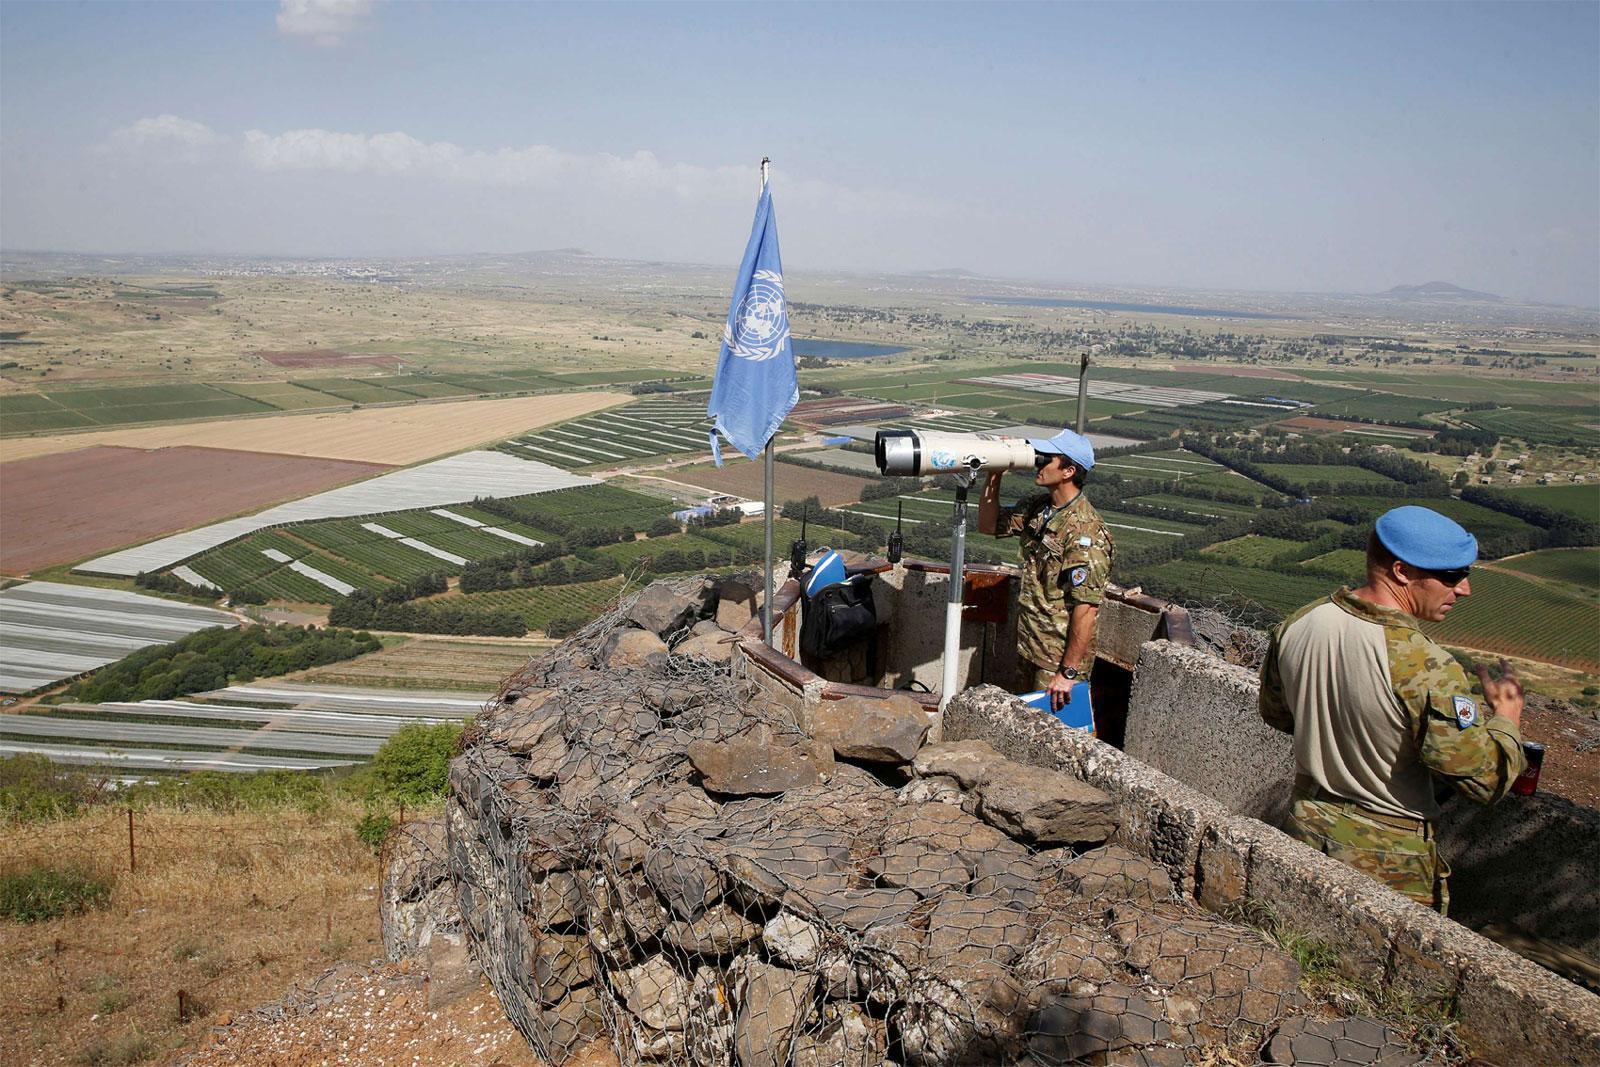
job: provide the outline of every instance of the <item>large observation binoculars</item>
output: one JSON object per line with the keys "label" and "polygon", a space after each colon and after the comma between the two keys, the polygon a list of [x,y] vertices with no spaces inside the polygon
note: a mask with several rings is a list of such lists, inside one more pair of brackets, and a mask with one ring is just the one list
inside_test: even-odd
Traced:
{"label": "large observation binoculars", "polygon": [[1036,452],[1027,439],[982,433],[951,433],[910,430],[881,430],[876,433],[874,449],[876,465],[882,475],[917,475],[1021,469],[1035,469]]}

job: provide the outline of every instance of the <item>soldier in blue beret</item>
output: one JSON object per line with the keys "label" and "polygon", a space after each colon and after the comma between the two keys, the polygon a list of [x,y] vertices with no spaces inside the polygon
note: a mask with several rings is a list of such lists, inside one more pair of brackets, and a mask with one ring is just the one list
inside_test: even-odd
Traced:
{"label": "soldier in blue beret", "polygon": [[1066,428],[1052,438],[1028,440],[1035,452],[1036,484],[1045,493],[1025,498],[1010,508],[998,503],[1002,472],[992,472],[979,499],[978,530],[1000,537],[1016,536],[1020,538],[1021,572],[1018,626],[1019,654],[1031,670],[1031,689],[1050,691],[1053,710],[1061,710],[1078,680],[1087,680],[1092,663],[1093,643],[1099,605],[1103,602],[1115,549],[1108,528],[1083,493],[1086,474],[1095,465],[1093,444],[1084,436]]}
{"label": "soldier in blue beret", "polygon": [[1469,570],[1478,555],[1475,537],[1456,522],[1423,506],[1404,506],[1380,515],[1367,545],[1365,585],[1341,591],[1296,611],[1274,632],[1261,670],[1260,713],[1268,724],[1293,736],[1298,771],[1286,832],[1443,914],[1448,908],[1448,867],[1436,851],[1437,784],[1444,783],[1485,805],[1501,798],[1525,765],[1519,726],[1524,700],[1519,678],[1503,659],[1498,681],[1480,665],[1477,669],[1489,715],[1474,697],[1461,664],[1421,632],[1420,621],[1441,621],[1460,598],[1471,594]]}

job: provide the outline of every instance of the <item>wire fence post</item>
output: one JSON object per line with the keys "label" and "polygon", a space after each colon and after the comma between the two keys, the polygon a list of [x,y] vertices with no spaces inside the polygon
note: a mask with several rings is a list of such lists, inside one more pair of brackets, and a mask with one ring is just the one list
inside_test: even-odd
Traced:
{"label": "wire fence post", "polygon": [[130,805],[127,810],[128,842],[129,873],[136,873],[136,865],[134,835],[134,812]]}
{"label": "wire fence post", "polygon": [[178,1021],[182,1024],[186,1024],[189,1020],[189,1006],[186,991],[180,988],[177,992],[178,1016]]}

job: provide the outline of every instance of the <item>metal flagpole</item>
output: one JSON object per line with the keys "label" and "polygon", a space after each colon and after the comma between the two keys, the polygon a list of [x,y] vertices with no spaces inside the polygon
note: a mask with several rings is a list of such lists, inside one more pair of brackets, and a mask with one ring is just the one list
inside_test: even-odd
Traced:
{"label": "metal flagpole", "polygon": [[1090,362],[1090,355],[1088,351],[1084,351],[1081,355],[1080,376],[1078,393],[1075,430],[1081,436],[1085,431],[1087,411],[1087,379]]}
{"label": "metal flagpole", "polygon": [[[762,617],[764,641],[769,647],[773,647],[773,633],[772,610],[774,594],[774,516],[774,466],[773,439],[769,437],[764,449],[764,596],[762,608]],[[765,191],[768,181],[770,158],[763,157],[760,166],[761,190]]]}
{"label": "metal flagpole", "polygon": [[965,470],[956,473],[957,486],[952,527],[952,542],[949,585],[947,597],[939,709],[943,711],[956,694],[962,607],[964,588],[964,564],[969,487],[976,476],[976,471]]}

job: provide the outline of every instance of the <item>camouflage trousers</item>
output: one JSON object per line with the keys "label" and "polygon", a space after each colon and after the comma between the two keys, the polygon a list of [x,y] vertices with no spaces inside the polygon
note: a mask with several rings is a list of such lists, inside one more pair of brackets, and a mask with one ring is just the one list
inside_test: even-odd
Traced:
{"label": "camouflage trousers", "polygon": [[1399,818],[1379,814],[1347,801],[1312,797],[1297,791],[1284,828],[1289,835],[1426,906],[1447,915],[1449,902],[1448,883],[1450,869],[1437,850],[1433,824],[1424,820]]}

